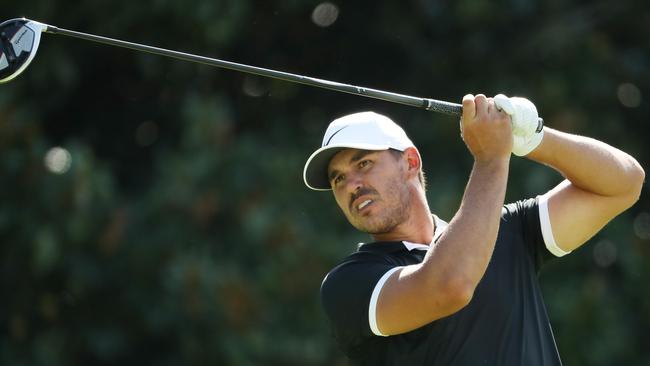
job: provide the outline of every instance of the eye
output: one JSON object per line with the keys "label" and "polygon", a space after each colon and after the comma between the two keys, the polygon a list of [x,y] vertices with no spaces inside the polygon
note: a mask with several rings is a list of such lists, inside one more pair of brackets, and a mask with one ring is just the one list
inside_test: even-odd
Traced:
{"label": "eye", "polygon": [[360,167],[358,168],[363,168],[368,166],[372,164],[372,161],[368,160],[364,160],[360,162],[359,162],[358,166]]}
{"label": "eye", "polygon": [[339,174],[341,175],[337,175],[332,181],[333,186],[335,186],[342,181],[345,177],[343,174]]}

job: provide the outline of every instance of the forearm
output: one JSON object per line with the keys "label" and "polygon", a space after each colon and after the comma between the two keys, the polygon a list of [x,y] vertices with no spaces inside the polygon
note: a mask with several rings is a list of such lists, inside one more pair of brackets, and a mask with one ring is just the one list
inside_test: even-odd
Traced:
{"label": "forearm", "polygon": [[429,266],[433,270],[431,275],[471,293],[483,276],[492,255],[499,227],[501,212],[505,197],[509,164],[509,158],[489,163],[475,163],[458,212],[450,222],[444,234],[432,248],[423,262],[423,266]]}
{"label": "forearm", "polygon": [[532,160],[553,167],[575,186],[584,190],[604,196],[613,196],[630,194],[639,187],[639,180],[643,180],[644,173],[637,161],[626,153],[600,141],[585,137],[566,133],[545,127],[544,137],[540,145],[526,157]]}
{"label": "forearm", "polygon": [[490,262],[499,228],[502,207],[504,201],[513,139],[510,119],[495,108],[494,103],[483,95],[466,95],[463,99],[463,115],[461,119],[461,135],[474,159],[474,165],[459,210],[436,242],[431,244],[425,257],[421,263],[399,268],[387,279],[380,293],[377,303],[377,326],[387,334],[398,334],[412,330],[437,319],[457,312],[469,303]]}
{"label": "forearm", "polygon": [[508,172],[509,156],[497,163],[491,164],[475,163],[459,210],[436,243],[432,244],[422,262],[399,269],[388,278],[381,291],[377,304],[377,325],[383,334],[390,335],[404,333],[420,327],[442,317],[455,313],[468,304],[489,263],[495,244],[505,192]]}

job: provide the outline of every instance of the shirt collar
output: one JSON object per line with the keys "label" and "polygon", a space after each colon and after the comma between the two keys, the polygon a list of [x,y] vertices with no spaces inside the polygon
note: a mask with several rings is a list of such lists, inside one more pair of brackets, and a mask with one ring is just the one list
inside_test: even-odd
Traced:
{"label": "shirt collar", "polygon": [[385,251],[389,252],[399,250],[396,245],[401,243],[401,247],[411,251],[415,249],[422,250],[428,250],[431,244],[437,241],[445,230],[448,225],[448,223],[440,219],[436,215],[432,214],[435,225],[433,240],[430,244],[415,243],[406,241],[363,243],[359,243],[358,250],[365,251]]}
{"label": "shirt collar", "polygon": [[432,214],[435,224],[435,228],[432,242],[428,244],[415,243],[406,241],[402,241],[403,245],[410,251],[415,249],[422,250],[428,250],[430,245],[436,242],[440,237],[447,227],[448,223],[442,220],[434,214]]}
{"label": "shirt collar", "polygon": [[406,241],[402,241],[403,245],[410,251],[415,250],[413,249],[423,250],[425,251],[429,249],[429,245],[414,243]]}

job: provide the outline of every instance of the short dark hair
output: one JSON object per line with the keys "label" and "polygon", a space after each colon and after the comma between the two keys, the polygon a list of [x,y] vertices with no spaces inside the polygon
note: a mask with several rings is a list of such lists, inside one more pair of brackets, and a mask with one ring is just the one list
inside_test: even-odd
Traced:
{"label": "short dark hair", "polygon": [[[419,177],[418,175],[419,181],[424,191],[426,191],[426,176],[422,166],[420,166]],[[389,150],[395,159],[401,159],[404,153],[405,152],[394,149],[389,149]]]}

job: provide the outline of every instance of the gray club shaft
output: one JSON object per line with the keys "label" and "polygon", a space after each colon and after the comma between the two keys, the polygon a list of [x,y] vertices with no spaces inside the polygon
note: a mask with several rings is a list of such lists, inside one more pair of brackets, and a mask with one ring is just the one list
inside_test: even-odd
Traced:
{"label": "gray club shaft", "polygon": [[45,32],[53,34],[59,34],[82,39],[135,50],[213,66],[276,79],[357,95],[403,104],[450,115],[461,115],[463,105],[434,99],[422,98],[341,83],[289,73],[237,63],[191,54],[155,47],[120,40],[69,30],[47,25]]}

